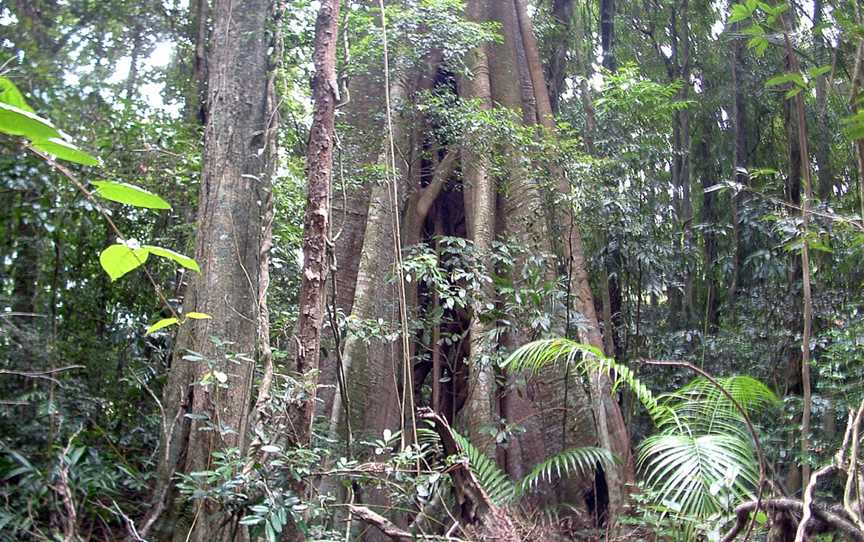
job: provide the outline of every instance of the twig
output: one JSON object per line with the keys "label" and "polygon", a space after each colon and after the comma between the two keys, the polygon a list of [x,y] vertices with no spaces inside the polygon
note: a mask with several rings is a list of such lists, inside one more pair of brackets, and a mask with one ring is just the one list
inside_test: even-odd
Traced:
{"label": "twig", "polygon": [[392,540],[399,542],[409,542],[419,540],[439,541],[462,542],[462,539],[452,537],[449,533],[444,536],[413,534],[400,528],[386,518],[366,507],[355,505],[347,505],[351,515],[375,527]]}
{"label": "twig", "polygon": [[59,381],[51,376],[50,375],[69,370],[80,369],[87,368],[80,364],[42,371],[20,371],[0,369],[0,374],[19,376],[27,378],[34,378],[47,380],[55,384],[60,385]]}

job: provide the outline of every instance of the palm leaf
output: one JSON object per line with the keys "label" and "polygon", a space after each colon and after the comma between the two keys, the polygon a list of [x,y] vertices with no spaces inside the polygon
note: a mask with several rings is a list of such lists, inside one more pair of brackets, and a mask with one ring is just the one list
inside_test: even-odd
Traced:
{"label": "palm leaf", "polygon": [[628,367],[617,363],[614,359],[607,357],[597,348],[564,338],[551,338],[532,342],[522,346],[510,355],[503,363],[504,368],[514,371],[530,370],[535,372],[546,366],[562,363],[578,371],[586,377],[590,377],[592,373],[600,372],[615,377],[613,381],[613,389],[617,389],[622,384],[626,384],[644,406],[655,421],[672,416],[665,405],[660,404],[649,389],[644,385]]}
{"label": "palm leaf", "polygon": [[722,434],[691,435],[663,433],[647,438],[639,449],[639,467],[644,472],[646,485],[652,489],[656,500],[668,505],[672,502],[681,514],[705,518],[728,507],[719,497],[722,489],[726,488],[739,500],[751,494],[758,482],[758,468],[751,442],[736,435]]}
{"label": "palm leaf", "polygon": [[534,488],[539,482],[544,480],[550,482],[554,476],[560,478],[580,474],[593,473],[599,465],[611,465],[614,461],[613,455],[607,449],[596,447],[582,447],[565,450],[551,457],[536,465],[519,483],[516,488],[519,495],[523,494]]}

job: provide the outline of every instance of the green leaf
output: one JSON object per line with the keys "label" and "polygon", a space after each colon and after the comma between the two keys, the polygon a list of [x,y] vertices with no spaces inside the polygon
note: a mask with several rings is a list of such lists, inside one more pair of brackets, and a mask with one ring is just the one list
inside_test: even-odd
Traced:
{"label": "green leaf", "polygon": [[757,56],[762,57],[765,53],[769,45],[768,40],[761,36],[759,37],[754,37],[748,41],[747,45],[748,49],[752,49],[756,52]]}
{"label": "green leaf", "polygon": [[155,209],[171,209],[171,206],[163,199],[157,195],[137,186],[125,183],[108,181],[95,181],[91,183],[98,188],[96,194],[105,199],[112,201],[137,207]]}
{"label": "green leaf", "polygon": [[7,103],[0,102],[0,131],[9,135],[22,136],[35,141],[49,140],[53,138],[60,138],[61,135],[51,122],[39,116],[34,113]]}
{"label": "green leaf", "polygon": [[753,10],[749,9],[746,5],[742,4],[736,4],[731,7],[731,12],[729,16],[728,21],[730,24],[742,21],[748,19],[752,16]]}
{"label": "green leaf", "polygon": [[788,83],[792,83],[799,87],[803,88],[806,87],[806,82],[800,73],[790,72],[771,78],[764,83],[767,87],[782,85]]}
{"label": "green leaf", "polygon": [[831,65],[823,65],[823,66],[812,68],[807,72],[809,77],[814,79],[826,74],[830,73],[832,69]]}
{"label": "green leaf", "polygon": [[60,159],[88,166],[96,166],[100,165],[100,161],[96,158],[70,143],[59,138],[51,138],[46,140],[38,140],[33,142],[32,146],[37,149]]}
{"label": "green leaf", "polygon": [[161,257],[172,260],[184,267],[200,273],[200,268],[195,260],[189,257],[165,248],[149,245],[145,245],[144,248],[152,254]]}
{"label": "green leaf", "polygon": [[12,81],[5,77],[0,77],[0,103],[4,103],[32,113],[35,111],[30,107],[17,87]]}
{"label": "green leaf", "polygon": [[116,280],[145,263],[149,255],[149,251],[145,248],[139,248],[133,249],[123,244],[115,244],[105,249],[100,255],[100,263],[102,267],[108,274],[112,281]]}
{"label": "green leaf", "polygon": [[179,324],[179,319],[172,317],[170,318],[165,318],[158,321],[147,328],[146,334],[148,335],[167,327]]}
{"label": "green leaf", "polygon": [[190,312],[185,315],[186,317],[187,318],[199,320],[202,319],[210,319],[213,317],[210,315],[205,313],[197,312]]}
{"label": "green leaf", "polygon": [[786,92],[785,95],[784,95],[786,99],[790,99],[796,96],[800,93],[802,89],[799,87],[794,87]]}

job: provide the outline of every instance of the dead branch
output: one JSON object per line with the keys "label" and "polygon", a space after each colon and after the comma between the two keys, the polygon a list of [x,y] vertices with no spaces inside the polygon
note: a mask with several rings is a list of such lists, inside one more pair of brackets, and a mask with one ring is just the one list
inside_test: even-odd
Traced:
{"label": "dead branch", "polygon": [[403,541],[408,542],[419,540],[462,542],[461,539],[448,536],[438,536],[413,534],[400,528],[386,518],[366,507],[354,505],[348,505],[350,514],[364,522],[375,527],[392,540],[399,542]]}
{"label": "dead branch", "polygon": [[[864,533],[848,521],[837,514],[819,507],[813,506],[812,511],[813,520],[810,524],[809,533],[834,531],[845,535],[855,542],[864,542]],[[721,542],[732,542],[744,528],[747,524],[750,516],[757,508],[757,501],[748,501],[735,508],[736,523],[721,540]],[[776,498],[772,499],[764,499],[758,508],[776,511],[799,515],[803,514],[804,506],[800,500],[786,498]]]}

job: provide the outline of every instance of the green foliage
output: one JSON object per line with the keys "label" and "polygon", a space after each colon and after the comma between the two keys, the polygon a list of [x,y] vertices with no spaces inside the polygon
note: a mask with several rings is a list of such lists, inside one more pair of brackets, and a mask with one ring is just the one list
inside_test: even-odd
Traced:
{"label": "green foliage", "polygon": [[500,505],[508,503],[514,499],[517,494],[517,487],[502,470],[498,467],[496,463],[483,452],[475,447],[469,440],[461,435],[454,434],[455,439],[467,457],[469,466],[483,488],[493,502]]}
{"label": "green foliage", "polygon": [[146,262],[150,255],[150,251],[144,248],[139,248],[130,246],[123,244],[115,244],[106,248],[100,255],[99,260],[102,267],[113,282],[142,265]]}
{"label": "green foliage", "polygon": [[160,197],[142,188],[127,183],[123,183],[108,181],[93,181],[92,184],[98,188],[95,194],[108,200],[137,207],[155,209],[171,209],[170,204]]}
{"label": "green foliage", "polygon": [[635,375],[630,368],[617,363],[613,359],[606,357],[598,348],[564,338],[552,338],[532,342],[522,346],[512,353],[503,363],[503,367],[510,371],[520,371],[527,370],[538,371],[544,367],[561,364],[571,368],[584,376],[589,377],[597,372],[601,372],[612,378],[614,388],[626,383],[655,421],[665,420],[669,413],[669,408],[657,400],[654,395]]}
{"label": "green foliage", "polygon": [[[738,407],[717,386],[701,377],[676,391],[656,397],[628,368],[606,357],[596,348],[567,339],[559,338],[537,341],[521,346],[506,361],[504,366],[511,371],[536,370],[560,363],[577,371],[587,378],[598,371],[614,377],[615,387],[623,383],[629,387],[647,410],[659,432],[647,438],[639,447],[639,464],[652,499],[674,513],[682,520],[698,523],[724,511],[729,511],[734,504],[751,495],[759,478],[753,443]],[[749,376],[734,376],[717,380],[719,385],[734,398],[747,413],[753,414],[778,405],[779,401],[773,392],[761,382]],[[542,473],[570,458],[566,453],[535,468],[529,478],[538,470]]]}
{"label": "green foliage", "polygon": [[607,468],[615,462],[613,455],[606,449],[595,447],[580,447],[562,451],[548,458],[534,466],[531,470],[517,485],[517,493],[523,494],[534,488],[542,481],[550,482],[563,479],[569,476],[592,474],[596,471],[598,465]]}
{"label": "green foliage", "polygon": [[593,474],[599,466],[609,466],[615,461],[609,450],[593,447],[584,447],[568,449],[552,456],[535,465],[525,477],[515,483],[500,469],[496,463],[483,452],[477,448],[464,436],[454,433],[454,437],[468,460],[468,466],[492,501],[499,505],[511,504],[535,488],[543,481],[550,482],[554,479],[562,479],[572,476]]}

